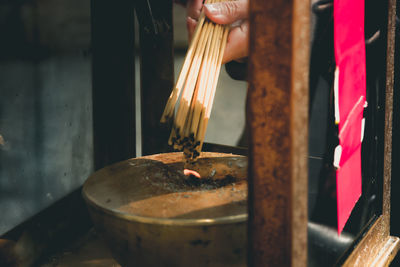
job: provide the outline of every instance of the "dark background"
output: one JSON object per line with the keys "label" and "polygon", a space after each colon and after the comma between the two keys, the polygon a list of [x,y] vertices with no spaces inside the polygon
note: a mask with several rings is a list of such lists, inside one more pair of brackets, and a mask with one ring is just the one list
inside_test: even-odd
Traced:
{"label": "dark background", "polygon": [[2,141],[0,147],[0,235],[34,215],[81,185],[93,169],[91,74],[90,41],[90,1],[72,0],[0,0],[0,133]]}

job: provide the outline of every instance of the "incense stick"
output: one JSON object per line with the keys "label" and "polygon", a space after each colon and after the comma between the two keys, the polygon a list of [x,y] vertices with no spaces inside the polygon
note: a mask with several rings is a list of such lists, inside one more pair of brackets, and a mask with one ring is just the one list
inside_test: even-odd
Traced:
{"label": "incense stick", "polygon": [[219,54],[217,66],[217,70],[213,84],[211,87],[213,91],[210,95],[210,98],[205,111],[205,116],[203,120],[203,124],[199,129],[199,134],[198,134],[200,143],[198,151],[200,151],[202,147],[204,140],[207,127],[208,121],[210,117],[213,103],[215,95],[215,91],[218,80],[219,74],[220,72],[222,59],[226,44],[227,36],[228,36],[229,28],[225,26],[221,44],[221,49]]}
{"label": "incense stick", "polygon": [[[194,161],[200,154],[204,139],[213,104],[223,56],[227,40],[229,30],[229,26],[218,25],[205,18],[204,13],[201,12],[200,18],[195,30],[192,40],[190,44],[181,70],[175,85],[169,98],[161,118],[161,122],[166,122],[173,119],[173,125],[168,143],[176,149],[183,151],[188,161]],[[221,0],[209,0],[205,3],[210,3],[221,2]],[[178,105],[176,114],[174,117],[175,106]],[[179,103],[178,102],[179,96],[181,96]]]}
{"label": "incense stick", "polygon": [[[189,72],[185,85],[183,89],[182,95],[179,106],[175,121],[174,123],[175,131],[178,131],[179,136],[183,136],[184,127],[192,97],[199,71],[201,62],[203,57],[205,45],[206,44],[204,40],[208,38],[211,28],[211,23],[207,23],[204,28],[201,35],[199,40],[199,44],[195,52],[194,56]],[[178,149],[180,149],[180,144],[178,144]]]}
{"label": "incense stick", "polygon": [[[205,20],[205,16],[203,10],[202,10],[191,41],[187,52],[185,57],[184,62],[177,80],[173,90],[171,93],[161,118],[161,122],[164,123],[170,120],[173,116],[174,108],[182,89],[182,87],[186,79],[188,70],[192,61],[194,51],[198,43],[199,36]],[[206,0],[205,3],[212,3],[212,0]]]}

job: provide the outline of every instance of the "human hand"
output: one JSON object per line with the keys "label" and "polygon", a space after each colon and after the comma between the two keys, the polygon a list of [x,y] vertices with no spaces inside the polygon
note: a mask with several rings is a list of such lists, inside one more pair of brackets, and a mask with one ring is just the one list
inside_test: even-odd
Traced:
{"label": "human hand", "polygon": [[[214,22],[220,24],[232,24],[224,54],[222,61],[223,64],[230,61],[240,59],[248,56],[248,47],[249,25],[248,21],[246,20],[248,16],[248,0],[239,0],[235,1],[229,1],[210,4],[204,4],[204,12],[207,17]],[[196,26],[200,13],[202,5],[202,0],[189,0],[187,4],[187,24],[189,35],[189,41]]]}
{"label": "human hand", "polygon": [[198,20],[200,16],[201,10],[203,7],[203,0],[188,0],[186,3],[187,18],[186,18],[189,41],[191,40]]}

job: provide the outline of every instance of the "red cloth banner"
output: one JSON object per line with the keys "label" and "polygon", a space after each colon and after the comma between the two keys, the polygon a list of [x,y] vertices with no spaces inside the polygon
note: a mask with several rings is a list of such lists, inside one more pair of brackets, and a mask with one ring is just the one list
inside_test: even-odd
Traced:
{"label": "red cloth banner", "polygon": [[336,174],[337,212],[337,220],[338,234],[341,233],[352,211],[362,192],[361,165],[362,120],[364,107],[366,103],[366,69],[365,48],[364,25],[364,0],[334,0],[334,45],[338,79],[337,86],[338,93],[336,101],[338,101],[339,141],[341,148],[341,152],[339,164]]}

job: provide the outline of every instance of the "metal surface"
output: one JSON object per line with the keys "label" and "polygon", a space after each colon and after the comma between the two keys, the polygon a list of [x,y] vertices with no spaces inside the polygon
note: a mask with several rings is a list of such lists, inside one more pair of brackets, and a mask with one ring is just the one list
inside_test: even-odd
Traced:
{"label": "metal surface", "polygon": [[386,64],[386,81],[385,104],[385,127],[384,150],[384,159],[383,182],[383,206],[382,211],[387,228],[386,233],[390,235],[390,195],[392,164],[392,137],[393,115],[393,96],[394,74],[394,64],[395,42],[396,16],[396,0],[388,0],[388,14],[387,18],[388,22],[387,29],[387,41]]}
{"label": "metal surface", "polygon": [[[392,138],[392,175],[393,179],[391,181],[391,218],[390,216],[391,224],[391,233],[396,236],[400,236],[400,179],[396,178],[400,176],[400,138]],[[396,137],[400,136],[400,25],[398,22],[396,26],[395,48],[394,79],[393,114],[393,123],[392,136]],[[400,264],[400,256],[399,254],[395,260],[398,266]],[[397,14],[400,7],[400,2],[397,0]]]}
{"label": "metal surface", "polygon": [[171,153],[154,155],[125,161],[109,166],[93,174],[84,185],[83,194],[96,227],[104,236],[114,256],[122,266],[245,266],[246,256],[247,182],[247,158],[230,154],[204,152],[195,165],[186,166],[199,172],[203,179],[191,178],[183,175],[184,158],[182,153]]}
{"label": "metal surface", "polygon": [[395,257],[399,250],[400,244],[400,240],[398,237],[394,237],[390,236],[388,238],[380,252],[375,258],[371,265],[372,266],[389,266]]}
{"label": "metal surface", "polygon": [[[381,260],[382,265],[376,265],[379,266],[387,266],[393,259],[395,255],[399,249],[400,243],[397,238],[391,237],[388,232],[389,226],[382,215],[373,225],[363,237],[359,244],[356,246],[350,255],[346,260],[343,265],[344,266],[352,267],[355,266],[372,266],[372,264],[380,254],[388,256],[384,259]],[[392,246],[385,246],[389,240],[395,240]]]}
{"label": "metal surface", "polygon": [[250,28],[249,87],[247,103],[247,117],[249,132],[249,266],[307,266],[307,154],[308,108],[309,28],[309,1],[274,1],[252,0],[250,4]]}

